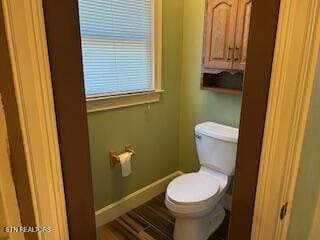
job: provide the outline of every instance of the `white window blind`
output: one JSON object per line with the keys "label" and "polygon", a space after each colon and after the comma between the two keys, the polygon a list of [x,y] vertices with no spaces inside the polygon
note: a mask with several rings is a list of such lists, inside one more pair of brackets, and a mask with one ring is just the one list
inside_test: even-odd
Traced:
{"label": "white window blind", "polygon": [[153,0],[79,0],[79,9],[84,75],[86,96],[89,97],[147,91],[154,90],[153,33]]}

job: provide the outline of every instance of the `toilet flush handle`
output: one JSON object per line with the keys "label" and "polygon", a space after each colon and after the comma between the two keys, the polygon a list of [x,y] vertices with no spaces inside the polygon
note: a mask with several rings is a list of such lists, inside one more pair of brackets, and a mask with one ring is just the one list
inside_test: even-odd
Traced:
{"label": "toilet flush handle", "polygon": [[199,140],[201,140],[202,136],[197,134],[195,134],[195,137]]}

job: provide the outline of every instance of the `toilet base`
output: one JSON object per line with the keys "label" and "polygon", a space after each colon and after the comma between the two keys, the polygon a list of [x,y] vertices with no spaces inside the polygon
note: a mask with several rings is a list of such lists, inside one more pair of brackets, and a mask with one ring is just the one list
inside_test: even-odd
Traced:
{"label": "toilet base", "polygon": [[197,218],[176,218],[175,224],[174,235],[174,240],[205,240],[210,237],[210,236],[222,223],[225,217],[225,212],[224,208],[219,206],[211,212],[205,216]]}

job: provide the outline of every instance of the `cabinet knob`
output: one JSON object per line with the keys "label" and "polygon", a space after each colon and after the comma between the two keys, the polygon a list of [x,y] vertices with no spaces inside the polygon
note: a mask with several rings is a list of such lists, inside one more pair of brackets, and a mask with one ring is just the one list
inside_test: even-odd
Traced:
{"label": "cabinet knob", "polygon": [[229,46],[228,51],[227,61],[230,61],[231,59],[230,55],[232,54],[232,50],[233,48]]}

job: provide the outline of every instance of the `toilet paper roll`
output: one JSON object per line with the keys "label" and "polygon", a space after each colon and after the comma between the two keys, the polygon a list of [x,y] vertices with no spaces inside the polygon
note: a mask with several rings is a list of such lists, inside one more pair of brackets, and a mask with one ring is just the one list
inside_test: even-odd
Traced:
{"label": "toilet paper roll", "polygon": [[122,170],[122,177],[126,177],[130,175],[132,171],[131,168],[131,159],[132,153],[127,152],[125,153],[124,153],[120,155],[119,154],[121,168]]}

